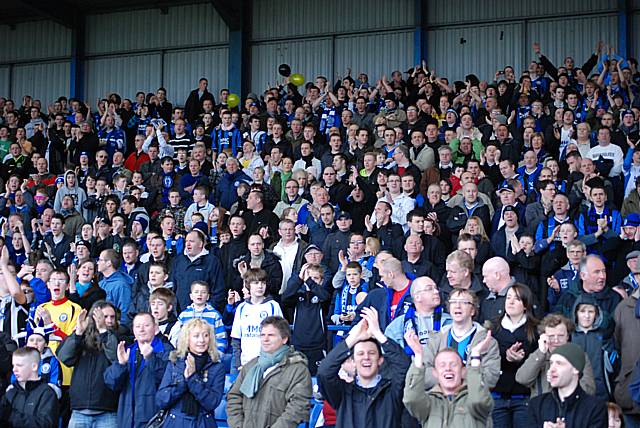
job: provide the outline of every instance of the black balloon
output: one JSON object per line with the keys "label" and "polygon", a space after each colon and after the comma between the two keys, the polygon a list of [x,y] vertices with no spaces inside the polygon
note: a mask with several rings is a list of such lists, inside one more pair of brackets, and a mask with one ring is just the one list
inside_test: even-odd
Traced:
{"label": "black balloon", "polygon": [[278,71],[281,76],[285,77],[289,77],[291,74],[291,69],[289,65],[287,64],[282,64],[278,67]]}

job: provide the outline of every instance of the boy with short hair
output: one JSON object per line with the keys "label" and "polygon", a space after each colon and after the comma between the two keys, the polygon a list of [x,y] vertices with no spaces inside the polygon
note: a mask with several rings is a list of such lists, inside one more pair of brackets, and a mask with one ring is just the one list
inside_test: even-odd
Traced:
{"label": "boy with short hair", "polygon": [[302,352],[307,357],[309,370],[312,376],[316,375],[318,365],[325,356],[326,332],[323,310],[323,304],[331,299],[331,291],[324,286],[325,269],[319,264],[304,264],[300,270],[300,274],[289,279],[287,287],[282,297],[282,304],[296,309],[293,318],[293,329],[291,343],[297,351]]}
{"label": "boy with short hair", "polygon": [[178,233],[182,233],[185,228],[184,222],[186,211],[186,207],[182,205],[181,196],[179,190],[174,188],[169,191],[168,197],[169,203],[165,210],[163,210],[164,213],[168,212],[174,217],[175,223],[175,231]]}
{"label": "boy with short hair", "polygon": [[[52,351],[47,345],[50,335],[46,333],[44,327],[35,327],[32,323],[28,323],[26,333],[27,336],[26,345],[38,350],[40,357],[40,361],[38,369],[38,374],[42,380],[50,384],[60,399],[61,393],[60,387],[62,379],[62,375],[59,361]],[[15,381],[15,375],[12,375],[12,381]]]}
{"label": "boy with short hair", "polygon": [[576,328],[571,337],[571,342],[581,347],[587,355],[592,366],[596,389],[595,395],[603,398],[607,397],[612,398],[611,384],[613,380],[614,366],[619,362],[618,355],[613,344],[612,335],[613,325],[607,321],[599,307],[595,298],[586,293],[582,293],[577,299],[574,306],[574,320]]}
{"label": "boy with short hair", "polygon": [[36,348],[24,347],[16,350],[12,356],[13,373],[16,379],[7,389],[0,405],[0,419],[14,427],[38,426],[44,428],[55,428],[58,423],[59,405],[56,393],[52,387],[44,380],[39,377],[38,372],[40,361],[40,354]]}
{"label": "boy with short hair", "polygon": [[265,295],[267,288],[267,272],[258,268],[249,268],[243,277],[250,296],[237,306],[235,313],[231,333],[233,352],[233,369],[237,369],[258,356],[261,348],[260,333],[260,323],[267,316],[282,316],[282,311],[278,303],[269,296]]}
{"label": "boy with short hair", "polygon": [[330,310],[332,322],[337,325],[344,324],[349,326],[355,317],[356,309],[359,303],[357,302],[359,293],[368,293],[368,286],[362,275],[362,266],[357,262],[342,263],[342,267],[336,274],[333,279],[333,287],[337,289],[332,307]]}
{"label": "boy with short hair", "polygon": [[170,341],[176,346],[181,327],[190,320],[196,318],[201,318],[208,322],[213,328],[216,338],[216,345],[220,353],[225,353],[227,342],[226,330],[220,314],[213,306],[208,303],[209,297],[209,287],[207,283],[203,281],[195,281],[191,283],[190,291],[191,289],[190,298],[192,303],[183,310],[178,316],[178,321],[171,330],[170,335]]}
{"label": "boy with short hair", "polygon": [[161,262],[152,261],[149,266],[147,283],[146,286],[142,286],[134,287],[130,305],[128,311],[128,323],[129,325],[137,313],[144,312],[148,312],[150,309],[150,295],[155,291],[159,289],[173,289],[173,283],[168,280],[168,271],[166,265]]}
{"label": "boy with short hair", "polygon": [[192,214],[197,212],[202,214],[203,218],[207,219],[212,210],[216,207],[207,201],[207,191],[206,187],[202,186],[196,186],[193,192],[193,203],[189,207],[186,212],[184,219],[184,225],[187,230],[190,230],[193,226],[192,218]]}
{"label": "boy with short hair", "polygon": [[[47,283],[47,286],[51,294],[51,301],[43,303],[30,313],[30,321],[37,327],[43,327],[45,333],[49,334],[49,338],[48,345],[54,353],[65,338],[72,333],[75,329],[78,317],[82,309],[79,305],[70,301],[66,296],[69,279],[67,272],[60,270],[55,270],[51,274]],[[67,387],[70,385],[73,369],[61,364],[62,374],[62,385]]]}
{"label": "boy with short hair", "polygon": [[165,288],[157,288],[150,293],[149,300],[149,310],[158,323],[160,332],[169,340],[170,333],[173,327],[177,322],[177,318],[174,314],[174,309],[176,305],[176,297],[172,290]]}

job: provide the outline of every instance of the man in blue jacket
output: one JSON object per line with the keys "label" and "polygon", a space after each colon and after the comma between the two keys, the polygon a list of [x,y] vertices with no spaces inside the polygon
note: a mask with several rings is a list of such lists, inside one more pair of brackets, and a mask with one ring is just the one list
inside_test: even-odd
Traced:
{"label": "man in blue jacket", "polygon": [[218,257],[208,252],[204,246],[207,241],[206,224],[200,222],[195,224],[193,230],[186,235],[184,253],[175,257],[171,271],[171,281],[173,282],[178,304],[178,312],[184,310],[191,302],[189,297],[191,284],[197,280],[206,282],[209,286],[210,292],[210,302],[219,312],[223,312],[226,301],[226,290],[220,261]]}
{"label": "man in blue jacket", "polygon": [[169,353],[173,350],[172,345],[159,333],[159,329],[154,317],[149,313],[144,312],[136,315],[133,321],[133,332],[135,339],[133,345],[126,347],[125,342],[121,341],[117,348],[117,359],[106,370],[104,374],[105,385],[110,389],[120,393],[117,416],[118,427],[125,428],[143,428],[157,411],[155,401],[156,395],[167,365]]}
{"label": "man in blue jacket", "polygon": [[131,292],[133,280],[129,275],[119,270],[122,262],[120,257],[114,249],[106,249],[101,252],[98,261],[98,270],[103,276],[99,283],[100,288],[105,289],[107,301],[111,302],[121,311],[121,322],[126,323],[127,315],[131,301]]}
{"label": "man in blue jacket", "polygon": [[239,167],[238,161],[234,158],[229,158],[226,162],[226,172],[222,177],[216,188],[216,199],[217,205],[221,206],[228,210],[238,200],[237,187],[242,182],[250,183],[252,181],[250,177],[243,172]]}

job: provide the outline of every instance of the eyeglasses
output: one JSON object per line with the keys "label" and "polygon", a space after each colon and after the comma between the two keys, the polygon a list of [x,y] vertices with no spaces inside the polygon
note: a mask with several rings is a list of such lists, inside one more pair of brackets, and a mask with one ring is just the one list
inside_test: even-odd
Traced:
{"label": "eyeglasses", "polygon": [[448,302],[450,306],[459,305],[461,306],[466,305],[473,305],[473,302],[469,301],[461,300],[449,300],[449,302]]}
{"label": "eyeglasses", "polygon": [[565,338],[567,336],[563,334],[558,334],[560,335],[549,335],[547,336],[549,340],[549,341],[556,342]]}
{"label": "eyeglasses", "polygon": [[429,287],[422,289],[416,292],[416,294],[419,294],[424,292],[428,292],[430,293],[434,292],[438,292],[438,288],[436,287]]}

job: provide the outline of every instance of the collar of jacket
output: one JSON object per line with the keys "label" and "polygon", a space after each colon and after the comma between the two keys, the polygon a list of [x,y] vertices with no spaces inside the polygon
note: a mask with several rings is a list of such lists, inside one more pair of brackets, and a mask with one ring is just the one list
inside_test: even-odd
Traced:
{"label": "collar of jacket", "polygon": [[564,401],[561,401],[558,392],[558,388],[553,388],[551,392],[554,399],[557,405],[557,407],[562,419],[566,414],[568,409],[576,405],[576,404],[585,393],[584,392],[578,383],[573,393],[565,398]]}

